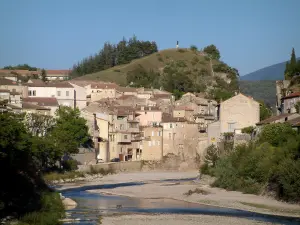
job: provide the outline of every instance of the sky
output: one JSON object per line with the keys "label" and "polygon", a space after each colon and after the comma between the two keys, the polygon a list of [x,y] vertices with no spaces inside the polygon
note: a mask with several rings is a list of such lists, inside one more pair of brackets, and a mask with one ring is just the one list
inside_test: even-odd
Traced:
{"label": "sky", "polygon": [[128,38],[136,35],[138,39],[156,41],[160,50],[175,47],[178,39],[180,47],[189,47],[194,44],[200,49],[213,43],[220,51],[222,61],[239,70],[241,75],[244,75],[267,66],[284,61],[289,59],[293,47],[300,57],[300,21],[299,16],[300,0],[144,0],[25,0],[0,0],[0,67],[27,63],[32,66],[48,69],[69,69],[75,63],[86,57],[99,51],[105,42],[116,43],[124,37]]}

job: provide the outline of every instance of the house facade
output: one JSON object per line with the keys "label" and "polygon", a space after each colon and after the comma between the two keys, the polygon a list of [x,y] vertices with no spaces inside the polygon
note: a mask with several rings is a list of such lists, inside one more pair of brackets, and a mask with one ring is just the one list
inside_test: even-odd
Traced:
{"label": "house facade", "polygon": [[282,113],[286,114],[287,113],[295,113],[297,112],[296,107],[297,103],[300,102],[300,92],[294,92],[296,93],[291,93],[288,95],[284,97],[282,97],[282,104],[283,102],[282,109]]}
{"label": "house facade", "polygon": [[246,96],[242,94],[238,94],[233,97],[225,101],[220,104],[220,133],[235,132],[235,130],[240,130],[245,127],[254,126],[259,122],[260,118],[260,107],[259,103],[254,100],[250,97]]}
{"label": "house facade", "polygon": [[143,137],[142,143],[141,146],[142,151],[142,155],[141,159],[144,160],[161,160],[163,156],[163,128],[160,126],[148,126],[146,127],[142,127]]}

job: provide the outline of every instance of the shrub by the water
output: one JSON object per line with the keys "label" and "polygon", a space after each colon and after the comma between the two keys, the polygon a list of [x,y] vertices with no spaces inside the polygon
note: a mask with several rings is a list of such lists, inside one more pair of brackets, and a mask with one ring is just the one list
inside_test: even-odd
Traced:
{"label": "shrub by the water", "polygon": [[[285,124],[271,124],[264,127],[256,142],[237,146],[234,150],[224,155],[217,160],[216,165],[213,170],[214,174],[217,178],[213,185],[230,190],[238,190],[247,193],[260,194],[267,190],[275,193],[277,198],[289,201],[300,202],[300,143],[299,134],[293,130],[291,125]],[[205,165],[201,169],[202,173],[207,173],[212,169]]]}

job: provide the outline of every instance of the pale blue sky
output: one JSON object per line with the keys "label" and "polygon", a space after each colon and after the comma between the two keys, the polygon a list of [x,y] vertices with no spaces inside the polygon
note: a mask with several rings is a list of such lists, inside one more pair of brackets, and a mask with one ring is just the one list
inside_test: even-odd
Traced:
{"label": "pale blue sky", "polygon": [[73,64],[85,57],[98,51],[106,40],[115,43],[124,36],[128,38],[135,34],[138,39],[156,41],[160,49],[173,48],[178,39],[181,47],[188,47],[193,44],[200,48],[213,43],[219,48],[223,61],[239,69],[241,75],[254,71],[263,67],[287,60],[291,52],[292,47],[295,47],[297,56],[300,56],[300,0],[146,0],[116,0],[112,1],[98,0],[0,0],[0,67],[26,63],[37,67],[49,69],[64,69],[71,68]]}

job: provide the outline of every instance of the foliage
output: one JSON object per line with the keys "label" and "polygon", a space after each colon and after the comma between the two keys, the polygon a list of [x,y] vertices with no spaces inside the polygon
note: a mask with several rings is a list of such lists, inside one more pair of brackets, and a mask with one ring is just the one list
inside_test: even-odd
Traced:
{"label": "foliage", "polygon": [[61,106],[56,112],[57,119],[56,120],[56,125],[53,129],[51,133],[51,137],[53,141],[55,148],[59,151],[61,155],[68,155],[73,154],[78,152],[78,148],[79,146],[87,144],[89,140],[88,128],[86,124],[86,120],[80,116],[80,112],[78,108],[74,109],[66,106]]}
{"label": "foliage", "polygon": [[192,52],[197,52],[198,50],[197,46],[195,45],[191,45],[190,48],[190,50],[194,51]]}
{"label": "foliage", "polygon": [[46,76],[47,76],[46,70],[44,69],[42,69],[41,72],[41,77],[43,82],[46,82],[47,80]]}
{"label": "foliage", "polygon": [[134,87],[142,87],[149,88],[153,87],[158,88],[159,86],[159,74],[153,71],[147,71],[140,65],[132,71],[129,71],[127,77],[127,83]]}
{"label": "foliage", "polygon": [[64,207],[60,198],[59,194],[57,193],[56,193],[47,192],[42,194],[41,199],[41,208],[39,211],[31,212],[23,216],[18,220],[24,225],[57,225],[61,224],[59,220],[63,217],[64,217],[65,211]]}
{"label": "foliage", "polygon": [[299,75],[300,71],[300,60],[297,61],[297,60],[294,48],[292,50],[291,57],[290,61],[286,62],[286,66],[284,74],[285,74],[285,79],[288,80],[292,79],[298,72]]}
{"label": "foliage", "polygon": [[262,142],[267,142],[271,144],[272,146],[276,146],[283,145],[292,137],[296,138],[297,133],[292,128],[288,123],[275,123],[271,124],[265,125],[263,129],[259,135],[259,142],[264,143]]}
{"label": "foliage", "polygon": [[[21,221],[31,224],[57,224],[59,218],[61,218],[63,212],[62,208],[59,208],[60,200],[49,199],[47,194],[50,191],[48,187],[44,182],[34,160],[34,150],[32,137],[26,128],[23,122],[24,116],[8,113],[0,114],[0,137],[0,175],[5,181],[5,185],[0,185],[0,201],[2,204],[0,211],[0,219],[8,215],[16,217],[21,217]],[[37,217],[46,221],[46,217],[52,223],[33,222],[29,219],[30,215],[35,215],[36,221],[38,221]],[[52,200],[54,202],[51,209],[51,214],[49,211]],[[42,217],[38,212],[43,213]]]}
{"label": "foliage", "polygon": [[251,134],[252,134],[255,129],[253,126],[248,126],[250,127],[246,127],[241,130],[242,133]]}
{"label": "foliage", "polygon": [[207,46],[202,50],[206,53],[213,59],[215,59],[219,60],[221,56],[220,57],[220,53],[219,51],[215,45],[211,45]]}
{"label": "foliage", "polygon": [[295,105],[296,112],[299,113],[300,113],[300,102],[297,102]]}
{"label": "foliage", "polygon": [[113,45],[108,42],[106,42],[101,50],[96,54],[83,59],[82,61],[73,66],[71,74],[72,77],[76,77],[100,71],[119,65],[125,64],[131,62],[132,60],[141,58],[151,54],[158,51],[157,44],[154,42],[137,40],[136,36],[134,36],[127,41],[124,37],[118,44]]}
{"label": "foliage", "polygon": [[32,67],[27,64],[20,64],[16,66],[7,66],[3,67],[3,69],[12,70],[27,70],[32,71],[36,71],[39,69],[36,67]]}
{"label": "foliage", "polygon": [[212,164],[213,167],[215,167],[215,165],[220,156],[220,152],[218,148],[214,145],[211,145],[207,147],[206,151],[205,160],[204,158],[205,163]]}
{"label": "foliage", "polygon": [[65,171],[73,171],[78,169],[78,162],[76,160],[70,159],[66,159],[68,160],[65,160],[62,162],[62,166]]}
{"label": "foliage", "polygon": [[236,148],[228,154],[221,157],[217,162],[214,170],[214,174],[217,178],[214,184],[214,186],[225,188],[229,190],[239,190],[248,193],[252,193],[259,194],[266,190],[275,193],[277,198],[289,201],[300,201],[300,174],[300,154],[299,150],[300,144],[300,136],[293,130],[291,126],[285,123],[279,123],[265,126],[260,134],[257,142],[236,146]]}
{"label": "foliage", "polygon": [[264,120],[272,116],[272,112],[271,110],[263,101],[259,101],[260,103],[260,121]]}

